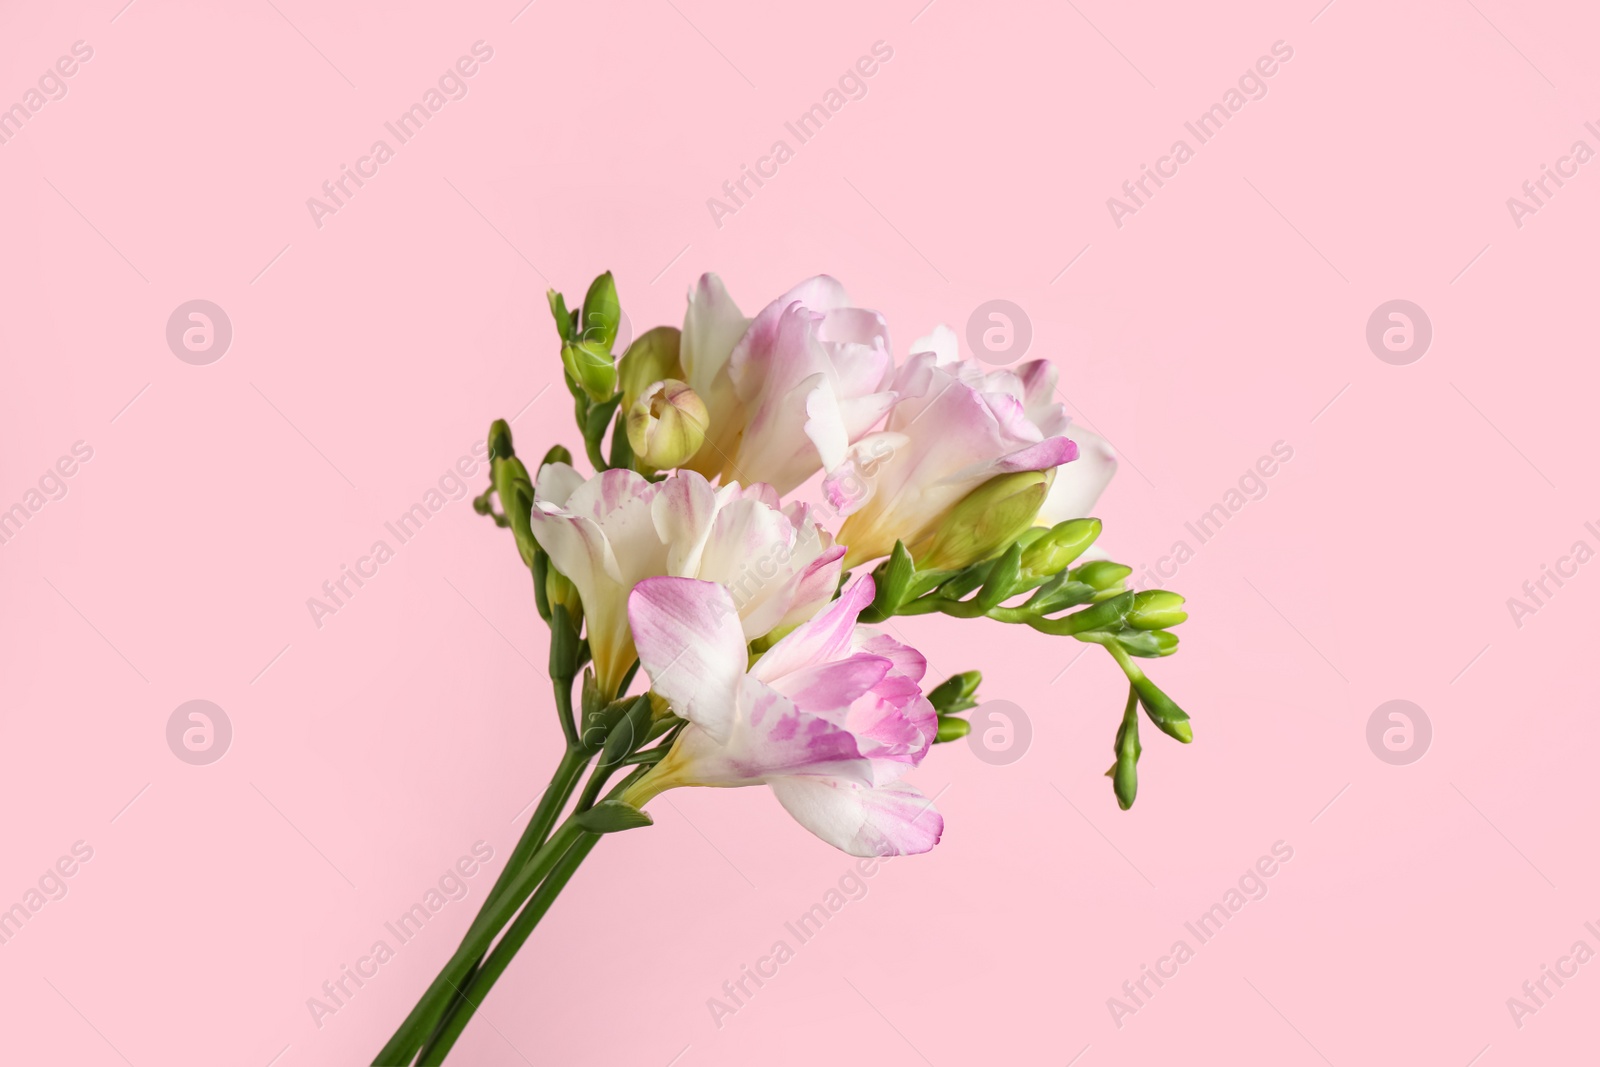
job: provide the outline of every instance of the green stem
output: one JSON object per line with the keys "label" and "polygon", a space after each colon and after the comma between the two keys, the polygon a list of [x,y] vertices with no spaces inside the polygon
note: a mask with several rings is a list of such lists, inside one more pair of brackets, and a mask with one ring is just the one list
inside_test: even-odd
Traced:
{"label": "green stem", "polygon": [[409,1063],[450,1007],[479,959],[487,952],[495,937],[513,917],[534,889],[549,873],[583,832],[570,818],[534,855],[523,869],[518,872],[499,897],[487,902],[474,921],[458,950],[425,992],[401,1027],[375,1060],[377,1066]]}
{"label": "green stem", "polygon": [[[491,906],[504,896],[516,875],[545,843],[553,825],[570,797],[588,762],[588,757],[570,747],[564,754],[525,831],[490,890],[474,924],[474,928]],[[408,1063],[425,1038],[423,1010],[429,994],[425,994],[377,1056],[374,1064]],[[557,686],[558,702],[561,694]]]}
{"label": "green stem", "polygon": [[[424,1063],[438,1063],[442,1061],[484,998],[572,876],[576,869],[598,841],[599,835],[579,833],[574,843],[566,851],[489,957],[458,992],[423,1049]],[[648,772],[649,767],[638,767],[617,783],[605,798],[616,799]],[[570,818],[563,828],[563,832],[574,823]]]}
{"label": "green stem", "polygon": [[547,912],[578,868],[600,839],[600,835],[583,833],[555,865],[482,965],[474,973],[421,1053],[419,1064],[423,1067],[442,1063],[490,990]]}

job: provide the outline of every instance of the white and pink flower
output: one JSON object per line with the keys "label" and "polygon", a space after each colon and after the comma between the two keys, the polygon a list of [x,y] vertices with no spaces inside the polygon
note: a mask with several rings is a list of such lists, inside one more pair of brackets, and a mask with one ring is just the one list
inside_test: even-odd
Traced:
{"label": "white and pink flower", "polygon": [[889,388],[894,369],[884,320],[877,312],[850,306],[842,286],[827,275],[809,279],[771,303],[752,320],[745,318],[716,275],[706,274],[691,289],[678,354],[686,382],[708,407],[709,430],[706,442],[684,466],[721,481],[767,482],[786,495],[820,470],[832,470],[844,461],[848,450],[884,416],[897,397]]}
{"label": "white and pink flower", "polygon": [[552,463],[539,471],[531,516],[533,534],[557,571],[573,582],[582,601],[590,649],[603,692],[614,695],[636,655],[627,615],[627,594],[644,578],[667,575],[703,578],[722,583],[731,591],[737,618],[747,641],[788,629],[809,618],[833,597],[840,577],[843,552],[802,503],[783,506],[769,485],[712,487],[700,474],[684,470],[655,483],[625,468],[609,470],[587,480],[568,464]]}
{"label": "white and pink flower", "polygon": [[654,691],[689,723],[664,759],[623,796],[638,807],[665,789],[683,786],[730,787],[767,783],[790,814],[816,836],[857,856],[914,854],[931,850],[942,834],[943,820],[930,801],[901,778],[927,754],[937,729],[936,713],[919,688],[927,664],[918,652],[857,623],[858,614],[873,601],[872,578],[857,579],[823,612],[796,628],[750,665],[745,637],[728,590],[716,583],[661,576],[641,581],[630,596],[629,611],[640,658]]}
{"label": "white and pink flower", "polygon": [[898,539],[912,547],[930,537],[965,495],[996,476],[1017,472],[1052,470],[1079,457],[1079,446],[1063,434],[1068,421],[1062,406],[1052,401],[1054,369],[1044,360],[1025,364],[1017,371],[988,369],[973,360],[958,360],[956,336],[945,326],[918,342],[912,357],[897,373],[892,388],[900,397],[883,431],[863,437],[823,483],[831,505],[847,515],[839,540],[848,546],[847,567],[888,555]]}

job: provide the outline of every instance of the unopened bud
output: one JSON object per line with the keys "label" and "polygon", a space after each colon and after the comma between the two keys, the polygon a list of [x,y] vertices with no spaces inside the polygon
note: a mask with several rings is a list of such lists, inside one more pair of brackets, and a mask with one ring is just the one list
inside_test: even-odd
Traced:
{"label": "unopened bud", "polygon": [[1124,589],[1124,581],[1132,572],[1131,567],[1104,560],[1097,560],[1081,565],[1070,572],[1071,580],[1085,584],[1096,590],[1097,594],[1096,599],[1121,593]]}
{"label": "unopened bud", "polygon": [[946,715],[975,706],[973,699],[982,680],[982,673],[974,670],[960,673],[952,676],[926,694],[928,700],[940,715]]}
{"label": "unopened bud", "polygon": [[918,569],[955,571],[993,557],[1008,547],[1031,526],[1049,490],[1050,471],[1023,471],[994,477],[985,482],[956,504],[940,523],[926,549],[916,553]]}
{"label": "unopened bud", "polygon": [[1025,548],[1021,562],[1023,577],[1031,579],[1048,577],[1058,573],[1076,560],[1098,537],[1102,528],[1101,520],[1093,518],[1079,518],[1059,523],[1034,540]]}
{"label": "unopened bud", "polygon": [[627,438],[639,463],[659,470],[677,467],[697,453],[705,440],[709,417],[704,401],[686,384],[672,379],[657,382],[646,388],[628,411],[626,422]]}
{"label": "unopened bud", "polygon": [[563,345],[561,357],[567,374],[592,401],[599,402],[609,399],[616,391],[617,371],[608,348],[591,341],[582,341]]}
{"label": "unopened bud", "polygon": [[684,379],[685,375],[679,361],[680,332],[676,327],[660,326],[647,331],[634,340],[618,360],[619,385],[623,395],[622,410],[627,412],[650,385],[666,379]]}
{"label": "unopened bud", "polygon": [[1181,595],[1163,590],[1147,590],[1136,593],[1133,605],[1125,620],[1128,626],[1138,630],[1163,630],[1180,624],[1188,618],[1187,613],[1181,609],[1184,599]]}

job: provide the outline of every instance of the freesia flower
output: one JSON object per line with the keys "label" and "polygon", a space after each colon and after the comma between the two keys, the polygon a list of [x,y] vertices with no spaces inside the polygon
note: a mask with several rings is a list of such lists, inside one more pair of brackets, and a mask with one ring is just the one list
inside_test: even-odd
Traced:
{"label": "freesia flower", "polygon": [[927,664],[918,652],[855,622],[873,598],[873,581],[864,575],[824,611],[795,629],[748,667],[746,640],[727,589],[718,584],[667,576],[641,581],[630,596],[629,611],[641,661],[654,689],[688,723],[668,754],[622,797],[638,807],[665,789],[681,786],[740,786],[767,783],[790,814],[818,837],[855,856],[900,855],[930,851],[941,835],[944,820],[925,797],[900,778],[926,756],[937,729],[936,712],[918,688]]}
{"label": "freesia flower", "polygon": [[1060,404],[1047,403],[1049,383],[1038,361],[1012,370],[989,370],[975,361],[958,361],[955,334],[941,326],[932,337],[923,339],[892,385],[902,398],[891,413],[884,431],[864,437],[823,484],[831,504],[848,515],[838,537],[848,548],[846,567],[888,555],[898,539],[914,552],[947,520],[952,509],[967,495],[996,476],[1020,472],[1052,470],[1077,458],[1078,446],[1061,433],[1068,421]]}
{"label": "freesia flower", "polygon": [[877,312],[849,306],[844,290],[835,279],[822,275],[801,283],[750,320],[745,318],[715,275],[706,274],[691,289],[678,352],[685,381],[708,407],[710,427],[706,443],[685,466],[713,479],[771,483],[781,495],[791,491],[821,469],[832,470],[844,461],[848,449],[880,420],[896,400],[888,385],[894,373],[884,320]]}
{"label": "freesia flower", "polygon": [[531,516],[532,533],[557,570],[574,584],[582,601],[590,649],[602,691],[613,696],[636,655],[627,615],[627,595],[641,579],[669,574],[723,582],[734,593],[736,614],[747,640],[784,631],[811,617],[832,597],[838,583],[843,552],[801,503],[783,507],[769,485],[712,487],[702,475],[684,470],[655,483],[628,469],[610,469],[587,480],[567,463],[550,463],[538,473]]}

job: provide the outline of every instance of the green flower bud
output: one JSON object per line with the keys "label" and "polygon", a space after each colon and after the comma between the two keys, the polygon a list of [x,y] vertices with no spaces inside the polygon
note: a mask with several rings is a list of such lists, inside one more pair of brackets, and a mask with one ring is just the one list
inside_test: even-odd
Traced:
{"label": "green flower bud", "polygon": [[1096,590],[1096,600],[1120,594],[1125,590],[1124,581],[1132,572],[1132,568],[1109,561],[1100,560],[1087,563],[1073,569],[1069,576],[1071,580],[1085,584]]}
{"label": "green flower bud", "polygon": [[569,378],[581,388],[591,401],[601,402],[612,397],[616,390],[617,372],[608,348],[589,341],[564,344],[561,354],[562,361]]}
{"label": "green flower bud", "polygon": [[582,341],[595,346],[609,356],[620,325],[621,310],[612,273],[608,271],[594,279],[586,294],[582,312]]}
{"label": "green flower bud", "polygon": [[487,439],[488,453],[491,459],[498,458],[504,458],[509,459],[515,455],[512,443],[512,437],[509,425],[504,419],[497,419],[492,422]]}
{"label": "green flower bud", "polygon": [[657,469],[675,468],[697,453],[705,440],[709,417],[704,401],[686,384],[673,378],[655,383],[644,390],[628,411],[626,418],[626,436],[635,456],[642,465]]}
{"label": "green flower bud", "polygon": [[927,693],[926,697],[938,713],[942,716],[973,707],[976,703],[973,699],[982,680],[981,672],[973,670],[954,675]]}
{"label": "green flower bud", "polygon": [[1118,632],[1113,636],[1117,643],[1131,655],[1143,658],[1158,658],[1176,653],[1180,640],[1176,635],[1164,630],[1147,631],[1130,629]]}
{"label": "green flower bud", "polygon": [[573,324],[571,315],[565,304],[564,295],[551,288],[547,293],[547,299],[554,319],[556,323],[560,340],[565,343],[571,337]]}
{"label": "green flower bud", "polygon": [[1194,737],[1188,715],[1180,707],[1146,676],[1141,675],[1130,679],[1140,701],[1151,721],[1162,731],[1182,743],[1190,743]]}
{"label": "green flower bud", "polygon": [[923,550],[915,553],[918,568],[924,570],[957,570],[998,555],[1030,527],[1049,490],[1051,471],[1024,471],[994,477],[969,493],[944,518]]}
{"label": "green flower bud", "polygon": [[1121,809],[1128,810],[1134,802],[1137,794],[1137,763],[1142,751],[1138,735],[1137,705],[1136,694],[1131,690],[1121,725],[1115,737],[1114,750],[1116,761],[1106,774],[1113,779],[1114,791]]}
{"label": "green flower bud", "polygon": [[937,731],[934,743],[944,743],[961,739],[970,733],[971,725],[969,721],[960,718],[945,716],[941,716],[937,721]]}
{"label": "green flower bud", "polygon": [[1021,560],[1023,578],[1033,579],[1053,576],[1074,562],[1098,537],[1102,529],[1101,520],[1093,518],[1065,520],[1044,532],[1027,546]]}
{"label": "green flower bud", "polygon": [[1163,630],[1182,623],[1188,618],[1187,613],[1180,609],[1185,600],[1181,595],[1163,590],[1145,590],[1135,594],[1133,605],[1125,620],[1127,625],[1137,630]]}
{"label": "green flower bud", "polygon": [[649,330],[634,340],[618,361],[619,385],[623,395],[622,409],[627,412],[650,385],[666,379],[685,380],[685,375],[679,361],[680,331],[676,327],[662,326]]}

